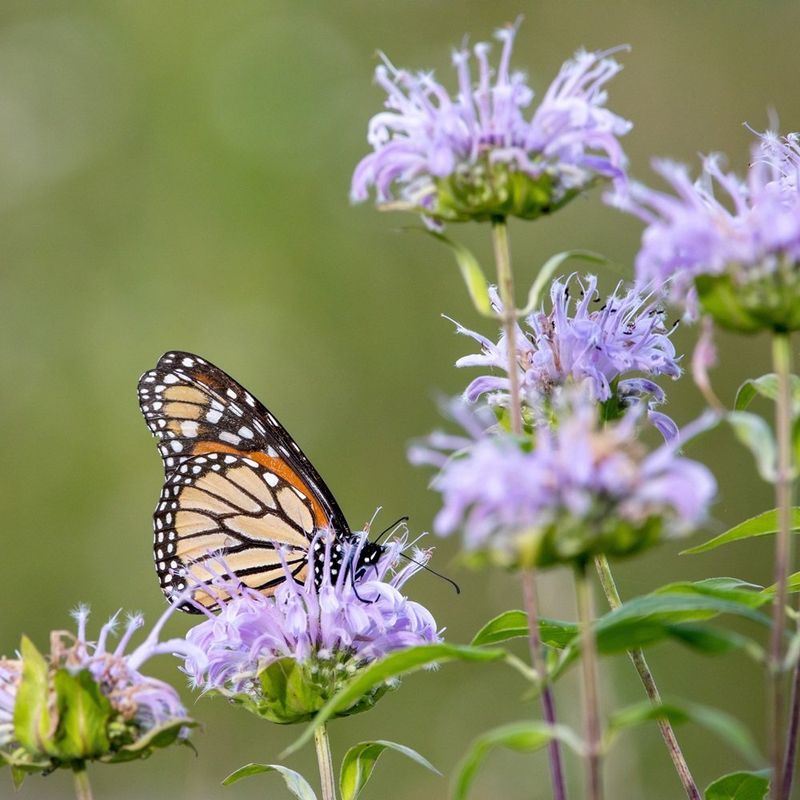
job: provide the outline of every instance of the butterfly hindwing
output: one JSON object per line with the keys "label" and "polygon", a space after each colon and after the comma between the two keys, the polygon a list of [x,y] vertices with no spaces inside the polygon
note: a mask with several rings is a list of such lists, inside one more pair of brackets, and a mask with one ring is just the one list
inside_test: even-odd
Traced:
{"label": "butterfly hindwing", "polygon": [[[187,578],[192,585],[208,584],[214,576],[225,573],[223,565],[245,585],[268,594],[285,579],[285,572],[275,546],[282,547],[287,565],[298,580],[303,581],[310,538],[315,530],[312,502],[291,483],[249,457],[212,453],[188,458],[166,481],[154,517],[155,536],[154,551],[157,571],[162,589],[169,596],[186,588]],[[195,594],[196,600],[211,607],[217,601],[205,591]]]}

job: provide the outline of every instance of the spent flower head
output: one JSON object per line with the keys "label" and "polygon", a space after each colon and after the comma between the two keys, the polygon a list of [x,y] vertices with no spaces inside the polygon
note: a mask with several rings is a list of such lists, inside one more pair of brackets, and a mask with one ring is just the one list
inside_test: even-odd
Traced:
{"label": "spent flower head", "polygon": [[[409,454],[413,462],[440,466],[431,487],[442,495],[442,507],[435,519],[434,530],[444,536],[462,529],[465,549],[477,562],[488,561],[506,566],[538,566],[585,561],[595,555],[622,556],[637,552],[664,537],[684,535],[703,521],[717,486],[708,468],[675,452],[693,429],[651,451],[637,437],[642,407],[633,407],[617,420],[602,424],[596,402],[585,385],[561,393],[555,405],[555,422],[534,427],[531,440],[521,440],[501,430],[486,428],[487,418],[473,417],[467,437],[433,436],[427,447],[418,446]],[[463,407],[457,414],[462,418],[470,412]]]}
{"label": "spent flower head", "polygon": [[693,182],[686,166],[664,160],[654,161],[654,168],[671,187],[673,194],[656,190],[635,182],[609,196],[610,201],[641,218],[646,225],[636,263],[637,278],[644,283],[666,286],[673,300],[686,305],[689,317],[697,314],[697,302],[723,326],[748,333],[764,329],[791,330],[800,328],[800,147],[797,133],[784,137],[769,132],[758,135],[752,147],[750,164],[745,181],[723,169],[723,158],[716,153],[704,158],[700,177]]}
{"label": "spent flower head", "polygon": [[[376,82],[386,91],[385,109],[370,120],[367,139],[374,150],[360,161],[352,177],[351,197],[354,202],[366,200],[374,187],[378,204],[420,212],[430,224],[514,216],[531,219],[556,210],[593,184],[610,180],[624,183],[626,158],[617,138],[628,132],[632,124],[606,108],[606,84],[621,68],[609,52],[579,52],[565,63],[537,106],[532,108],[534,94],[524,73],[511,70],[510,62],[518,24],[497,30],[502,49],[496,70],[489,65],[490,44],[476,43],[471,54],[465,47],[454,52],[452,61],[457,73],[458,91],[453,97],[429,72],[414,73],[396,68],[385,58],[375,71]],[[477,81],[473,81],[472,56],[477,66]]]}
{"label": "spent flower head", "polygon": [[[677,430],[671,419],[655,409],[667,399],[661,387],[649,378],[657,376],[677,378],[682,374],[670,335],[675,326],[667,326],[661,306],[655,296],[619,286],[603,300],[597,290],[597,278],[590,274],[581,279],[574,275],[553,280],[550,291],[551,310],[541,309],[529,315],[515,330],[516,363],[524,401],[530,412],[535,414],[562,386],[585,382],[594,400],[607,406],[607,415],[614,416],[623,409],[641,400],[646,402],[650,419],[668,439]],[[483,398],[492,406],[506,407],[509,403],[508,350],[506,335],[502,333],[497,343],[458,324],[457,331],[478,341],[481,353],[462,357],[455,363],[459,367],[491,368],[505,374],[481,375],[469,383],[463,396],[471,403]],[[498,314],[503,312],[496,290],[491,289],[492,304]]]}
{"label": "spent flower head", "polygon": [[[210,588],[220,597],[220,612],[190,629],[186,639],[205,655],[200,662],[191,654],[183,667],[195,686],[225,695],[260,716],[280,724],[308,720],[362,668],[392,652],[417,645],[435,643],[442,639],[431,613],[420,604],[407,599],[400,591],[407,579],[427,561],[429,553],[415,550],[413,562],[396,569],[405,540],[390,542],[378,563],[356,578],[351,569],[331,569],[338,563],[357,563],[357,552],[364,543],[338,543],[326,533],[322,533],[324,563],[320,584],[311,579],[299,584],[285,563],[286,579],[270,598],[230,580],[223,560]],[[351,706],[339,712],[340,717],[369,709],[394,684],[384,684],[363,696]],[[316,540],[310,548],[308,574],[315,575]],[[345,547],[341,562],[331,554],[335,546]]]}
{"label": "spent flower head", "polygon": [[118,641],[112,643],[112,636],[118,626],[118,613],[102,626],[96,641],[87,639],[88,608],[80,607],[74,614],[78,631],[52,631],[50,652],[42,655],[27,637],[23,637],[17,659],[0,660],[0,756],[19,773],[70,767],[92,760],[115,763],[149,756],[155,749],[186,740],[190,726],[194,725],[174,688],[160,680],[143,674],[140,667],[155,654],[177,653],[202,659],[204,655],[181,638],[159,642],[158,637],[173,607],[166,612],[143,642],[129,652],[125,652],[135,633],[144,624],[141,615],[130,615]]}

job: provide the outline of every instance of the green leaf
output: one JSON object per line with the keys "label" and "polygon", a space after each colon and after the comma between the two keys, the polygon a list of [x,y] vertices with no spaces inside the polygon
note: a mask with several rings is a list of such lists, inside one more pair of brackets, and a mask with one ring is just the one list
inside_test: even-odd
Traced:
{"label": "green leaf", "polygon": [[769,618],[756,610],[749,604],[708,594],[679,593],[656,593],[633,598],[599,619],[597,629],[600,636],[626,623],[644,620],[673,623],[710,619],[719,614],[734,614],[768,626],[770,622]]}
{"label": "green leaf", "polygon": [[[651,594],[634,598],[598,619],[595,624],[597,647],[601,655],[609,655],[650,646],[668,639],[673,639],[708,653],[724,652],[734,647],[745,645],[752,654],[759,655],[757,647],[744,637],[697,624],[685,625],[710,619],[720,614],[729,613],[769,626],[770,619],[747,604],[719,597],[679,592],[672,594]],[[562,652],[557,664],[551,673],[551,677],[557,678],[579,655],[581,646],[580,637],[576,637]]]}
{"label": "green leaf", "polygon": [[339,779],[340,789],[342,800],[356,800],[371,776],[377,760],[386,749],[394,750],[406,756],[420,765],[440,775],[438,770],[422,756],[411,748],[385,740],[377,740],[359,743],[348,750],[342,762]]}
{"label": "green leaf", "polygon": [[412,672],[429,665],[456,660],[461,661],[491,661],[506,658],[505,651],[498,649],[489,649],[440,643],[409,648],[393,653],[359,671],[345,687],[326,703],[300,737],[284,751],[283,756],[293,753],[311,738],[315,728],[334,716],[339,709],[349,707],[367,692],[393,678]]}
{"label": "green leaf", "polygon": [[14,710],[14,723],[15,737],[22,747],[31,752],[42,753],[52,756],[57,755],[55,736],[58,721],[50,691],[47,661],[27,636],[22,636],[20,651],[23,663],[21,683],[18,688]]}
{"label": "green leaf", "polygon": [[[479,646],[499,643],[514,638],[527,637],[529,632],[526,612],[519,610],[515,610],[503,613],[489,621],[480,629],[471,642],[472,646]],[[545,645],[560,649],[566,646],[578,633],[578,627],[575,623],[543,618],[539,620],[540,638]]]}
{"label": "green leaf", "polygon": [[571,729],[560,725],[550,726],[543,722],[530,721],[505,725],[489,731],[483,734],[475,740],[457,768],[453,794],[454,800],[464,800],[467,796],[476,775],[482,763],[493,748],[500,746],[519,752],[534,752],[544,747],[556,738],[581,755],[583,751],[583,745],[580,739]]}
{"label": "green leaf", "polygon": [[316,800],[316,795],[308,782],[297,772],[281,765],[272,765],[251,763],[240,768],[229,775],[223,780],[222,785],[231,785],[244,778],[259,774],[271,772],[278,772],[283,778],[287,787],[298,800]]}
{"label": "green leaf", "polygon": [[[681,554],[695,554],[709,551],[728,543],[750,538],[777,533],[779,528],[778,521],[778,509],[772,509],[744,521],[725,532],[709,540],[704,543],[683,551]],[[795,531],[800,530],[800,507],[793,507],[792,512],[792,526]]]}
{"label": "green leaf", "polygon": [[488,282],[477,259],[466,247],[438,232],[427,230],[428,233],[448,246],[452,251],[471,299],[475,308],[482,316],[496,318],[491,306],[488,290]]}
{"label": "green leaf", "polygon": [[73,675],[65,669],[60,669],[55,672],[54,682],[59,719],[57,747],[59,758],[66,761],[93,759],[107,753],[110,747],[107,731],[109,722],[114,712],[110,702],[101,692],[99,686],[88,670],[83,670]]}
{"label": "green leaf", "polygon": [[594,252],[581,250],[570,250],[558,253],[551,257],[539,270],[529,292],[527,303],[524,309],[517,311],[518,316],[526,316],[538,308],[543,291],[554,275],[564,262],[572,258],[579,259],[597,264],[608,264],[608,259]]}
{"label": "green leaf", "polygon": [[735,578],[724,577],[706,579],[695,582],[676,582],[668,584],[655,590],[652,594],[672,594],[681,593],[712,597],[739,603],[753,608],[757,608],[769,601],[763,596],[761,586]]}
{"label": "green leaf", "polygon": [[[778,391],[778,382],[776,373],[769,373],[754,379],[750,379],[743,382],[737,391],[734,405],[735,411],[742,411],[747,409],[752,401],[758,395],[773,401],[777,401]],[[800,376],[792,375],[790,379],[794,406],[796,412],[800,406]]]}
{"label": "green leaf", "polygon": [[775,440],[771,429],[764,419],[752,413],[739,411],[727,413],[726,419],[733,429],[736,436],[745,446],[749,448],[755,459],[757,469],[763,480],[771,483],[775,482],[777,471],[777,450]]}
{"label": "green leaf", "polygon": [[769,790],[769,774],[767,770],[756,772],[738,772],[726,775],[711,783],[706,789],[704,795],[705,800],[764,800]]}
{"label": "green leaf", "polygon": [[622,731],[642,724],[649,721],[666,720],[675,725],[691,721],[711,731],[750,761],[758,764],[762,759],[754,740],[747,728],[734,717],[717,709],[685,701],[664,703],[657,706],[645,700],[618,711],[611,716],[607,732],[607,746]]}

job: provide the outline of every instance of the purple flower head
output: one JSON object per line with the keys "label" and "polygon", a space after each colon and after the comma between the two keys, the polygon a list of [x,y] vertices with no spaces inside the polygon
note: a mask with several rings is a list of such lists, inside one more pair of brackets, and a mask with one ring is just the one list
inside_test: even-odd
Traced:
{"label": "purple flower head", "polygon": [[463,530],[465,550],[505,565],[547,565],[585,559],[599,553],[620,556],[635,552],[665,536],[683,535],[702,522],[717,488],[713,476],[703,465],[675,454],[685,435],[649,452],[636,437],[642,407],[631,408],[621,419],[601,425],[597,404],[584,385],[562,393],[556,404],[555,425],[535,428],[531,449],[514,437],[496,428],[452,442],[458,449],[447,458],[450,442],[432,440],[430,452],[413,451],[412,461],[443,464],[431,487],[442,495],[442,507],[433,524],[440,536]]}
{"label": "purple flower head", "polygon": [[[184,666],[194,685],[235,699],[253,712],[279,723],[307,720],[361,668],[396,650],[442,640],[430,611],[401,594],[402,585],[429,559],[430,552],[414,551],[415,562],[396,569],[405,540],[391,542],[378,563],[356,582],[349,570],[332,571],[332,548],[340,545],[346,549],[342,563],[348,563],[365,542],[339,544],[325,532],[323,578],[318,588],[314,580],[298,583],[285,563],[286,579],[270,598],[230,580],[223,561],[211,587],[220,596],[220,611],[189,631],[186,639],[206,656],[200,661],[190,654]],[[389,686],[383,686],[342,713],[350,714],[370,707]],[[286,696],[286,674],[294,675],[294,695]],[[315,541],[310,548],[308,574],[314,575]]]}
{"label": "purple flower head", "polygon": [[[604,403],[613,399],[624,407],[646,397],[652,422],[666,434],[674,434],[674,425],[668,417],[654,410],[654,406],[665,401],[664,391],[649,376],[679,377],[681,372],[662,309],[653,297],[619,285],[603,303],[597,291],[597,278],[591,274],[582,279],[573,275],[553,281],[550,292],[551,308],[548,313],[543,309],[526,317],[524,329],[518,325],[515,332],[516,362],[526,404],[535,411],[559,388],[568,384],[586,382],[595,401]],[[458,332],[470,336],[481,345],[481,353],[460,358],[455,364],[459,367],[496,368],[507,375],[483,375],[473,380],[465,391],[465,398],[472,403],[484,396],[491,405],[508,405],[508,351],[505,334],[496,342],[458,325]],[[503,312],[496,290],[491,289],[494,311]],[[571,296],[573,287],[579,290],[577,299]]]}
{"label": "purple flower head", "polygon": [[[87,638],[88,609],[83,605],[73,613],[78,631],[52,631],[50,654],[43,655],[24,637],[17,660],[0,660],[0,747],[14,750],[11,762],[24,769],[29,763],[40,764],[45,760],[53,768],[79,760],[125,761],[147,756],[155,749],[186,738],[191,721],[175,689],[165,682],[141,673],[141,667],[152,656],[163,653],[189,655],[201,660],[204,655],[180,638],[159,642],[158,638],[166,621],[175,609],[169,608],[144,640],[131,651],[126,652],[134,634],[144,624],[141,615],[130,615],[119,639],[111,641],[118,626],[118,613],[102,626],[95,642]],[[54,710],[48,724],[52,742],[38,741],[34,745],[25,738],[25,732],[14,731],[14,710],[23,685],[28,703],[34,703],[34,695],[39,691]]]}
{"label": "purple flower head", "polygon": [[[793,328],[796,322],[787,306],[794,305],[798,286],[797,266],[800,261],[800,187],[798,183],[800,156],[797,133],[781,138],[770,132],[758,136],[753,146],[750,166],[745,180],[723,169],[723,157],[714,154],[704,158],[700,177],[693,183],[686,166],[663,160],[654,162],[654,169],[668,183],[673,193],[658,191],[635,182],[610,196],[611,202],[642,219],[646,226],[636,264],[637,279],[643,283],[666,286],[673,301],[686,304],[689,317],[696,315],[699,288],[703,305],[710,312],[732,293],[745,318],[720,322],[736,329],[759,329],[777,316],[788,314],[793,320],[781,323]],[[765,295],[766,285],[774,285],[773,290]]]}
{"label": "purple flower head", "polygon": [[[617,138],[630,131],[631,124],[606,108],[605,84],[622,68],[607,52],[589,53],[581,51],[565,63],[536,108],[531,109],[534,94],[523,73],[509,69],[518,24],[497,30],[502,49],[496,70],[489,65],[489,43],[475,44],[472,54],[464,48],[453,52],[453,64],[457,72],[458,90],[454,97],[428,73],[413,73],[393,67],[387,59],[375,70],[376,81],[386,92],[385,109],[370,120],[367,139],[374,151],[360,161],[352,178],[351,197],[354,202],[366,200],[372,187],[380,204],[394,203],[423,213],[428,221],[438,223],[512,215],[531,219],[559,208],[582,190],[601,180],[624,181],[626,159]],[[478,79],[473,81],[473,55]]]}

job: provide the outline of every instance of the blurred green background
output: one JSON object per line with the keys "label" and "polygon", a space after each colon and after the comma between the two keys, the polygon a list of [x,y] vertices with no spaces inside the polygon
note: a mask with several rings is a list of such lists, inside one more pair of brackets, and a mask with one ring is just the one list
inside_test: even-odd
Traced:
{"label": "blurred green background", "polygon": [[[379,47],[401,66],[429,68],[452,87],[449,51],[468,33],[475,42],[524,12],[515,58],[540,93],[573,50],[631,43],[624,71],[611,85],[611,107],[636,123],[625,143],[635,175],[650,180],[649,157],[666,155],[695,162],[697,152],[727,150],[738,169],[747,163],[745,120],[763,130],[774,107],[785,130],[800,128],[796,74],[800,5],[795,2],[480,2],[285,2],[5,2],[0,7],[0,353],[3,444],[1,650],[11,655],[23,631],[44,647],[49,629],[71,626],[67,612],[82,600],[91,603],[96,627],[118,607],[143,610],[152,622],[164,607],[152,567],[150,518],[160,487],[160,463],[134,398],[137,378],[168,348],[190,349],[222,365],[271,407],[314,460],[356,527],[382,505],[381,523],[408,512],[414,531],[428,529],[437,507],[424,472],[406,465],[406,442],[438,425],[435,393],[458,393],[472,375],[451,367],[470,347],[439,314],[476,323],[448,254],[432,240],[399,231],[412,220],[348,205],[351,168],[366,151],[366,123],[384,99],[370,79]],[[410,678],[371,713],[332,725],[334,754],[364,738],[388,738],[416,747],[448,775],[473,736],[492,725],[539,714],[517,676],[497,666],[452,667]],[[272,762],[297,731],[263,723],[219,699],[195,699],[184,696],[206,729],[195,737],[199,758],[180,748],[156,755],[150,762],[92,769],[97,798],[257,798],[285,796],[280,779],[264,775],[223,790],[219,780],[246,761]],[[640,225],[603,206],[597,193],[544,221],[510,227],[520,293],[546,258],[562,248],[589,248],[628,266],[637,248]],[[711,661],[666,645],[652,652],[652,665],[665,693],[709,702],[735,714],[761,736],[766,716],[760,671],[741,655]],[[423,574],[409,588],[429,606],[452,641],[466,641],[489,616],[521,603],[514,575],[463,572],[450,564],[457,543],[443,541],[435,562],[460,581],[464,593],[456,599],[445,584]],[[692,558],[678,556],[679,544],[664,546],[618,568],[622,591],[627,597],[673,579],[729,574],[769,583],[770,545],[763,540]],[[622,739],[606,769],[610,798],[679,798],[682,793],[654,727]],[[691,450],[718,471],[721,489],[711,533],[771,504],[745,452],[718,431]],[[488,762],[475,788],[475,798],[548,798],[546,757],[496,753]],[[387,754],[366,796],[391,800],[445,797],[447,782]],[[766,341],[723,338],[717,390],[728,400],[742,378],[766,371]],[[694,728],[680,733],[700,784],[742,765],[734,753]],[[640,690],[624,657],[605,663],[604,698],[609,708],[640,698]],[[556,572],[544,577],[542,607],[550,616],[573,617],[569,574]],[[702,406],[688,377],[670,388],[672,415],[686,423]],[[21,798],[70,798],[68,774],[26,783]],[[572,674],[556,690],[562,718],[577,723],[577,682]],[[487,230],[464,225],[450,230],[489,260]],[[313,755],[307,751],[287,762],[315,779]],[[151,668],[181,685],[174,662],[164,657]],[[681,328],[674,341],[688,353],[696,332]],[[0,796],[11,796],[10,782],[1,775]],[[580,767],[569,763],[577,797]],[[177,635],[190,620],[181,617],[170,628]]]}

